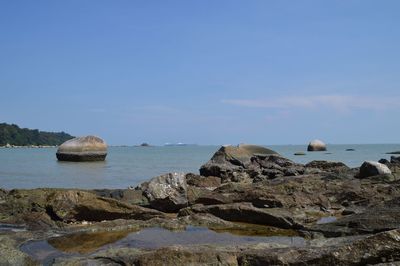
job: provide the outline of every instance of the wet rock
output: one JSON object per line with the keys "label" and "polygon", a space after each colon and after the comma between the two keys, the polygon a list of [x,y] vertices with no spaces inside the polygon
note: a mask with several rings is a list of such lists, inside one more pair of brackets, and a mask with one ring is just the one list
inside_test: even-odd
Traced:
{"label": "wet rock", "polygon": [[184,173],[171,173],[152,178],[150,181],[141,184],[139,188],[147,199],[151,207],[158,210],[166,212],[175,212],[184,207],[188,206],[187,187],[186,177]]}
{"label": "wet rock", "polygon": [[160,212],[133,205],[128,204],[112,199],[98,197],[92,193],[81,191],[68,190],[63,192],[56,192],[48,196],[48,203],[46,206],[46,211],[53,219],[57,219],[68,222],[73,221],[98,221],[120,219],[132,219],[145,220],[162,216]]}
{"label": "wet rock", "polygon": [[1,220],[13,223],[26,223],[33,228],[42,228],[46,226],[53,227],[57,223],[81,221],[98,221],[118,219],[130,219],[147,220],[156,217],[163,217],[162,213],[158,211],[137,206],[126,203],[113,199],[100,197],[91,192],[78,190],[54,189],[35,189],[31,190],[13,190],[9,192],[4,203],[0,205],[0,214]]}
{"label": "wet rock", "polygon": [[325,143],[320,140],[316,139],[317,140],[312,140],[309,144],[307,150],[308,151],[325,151],[327,150],[326,145]]}
{"label": "wet rock", "polygon": [[25,265],[29,266],[38,265],[38,263],[37,263],[31,259],[28,255],[22,252],[18,249],[18,244],[16,240],[15,240],[10,236],[4,235],[0,235],[0,265],[8,266],[19,265]]}
{"label": "wet rock", "polygon": [[368,209],[361,213],[357,213],[343,217],[334,222],[326,224],[317,225],[312,227],[312,229],[323,233],[325,236],[330,237],[345,235],[364,234],[379,233],[377,232],[387,231],[400,228],[400,207],[393,207],[389,208],[385,207],[375,207],[377,208]]}
{"label": "wet rock", "polygon": [[230,221],[244,222],[258,224],[267,225],[286,229],[293,228],[297,228],[302,227],[295,223],[290,217],[290,213],[284,211],[280,209],[262,209],[254,207],[251,203],[234,203],[232,204],[216,205],[202,206],[196,205],[189,208],[182,209],[177,216],[184,216],[189,215],[193,213],[206,213],[211,214],[225,220]]}
{"label": "wet rock", "polygon": [[346,238],[333,241],[326,241],[311,247],[301,248],[288,248],[271,250],[265,249],[255,249],[242,252],[238,257],[238,261],[239,265],[373,265],[384,262],[392,262],[400,260],[400,234],[399,230],[394,230],[358,239]]}
{"label": "wet rock", "polygon": [[107,153],[107,144],[101,138],[94,136],[86,136],[84,137],[80,137],[69,140],[60,145],[57,151],[56,155],[58,160],[63,161],[73,161],[77,162],[84,161],[101,161],[105,160]]}
{"label": "wet rock", "polygon": [[358,177],[360,178],[364,178],[378,175],[382,175],[386,174],[390,175],[391,173],[390,169],[385,165],[381,163],[372,161],[366,161],[361,165],[360,170]]}

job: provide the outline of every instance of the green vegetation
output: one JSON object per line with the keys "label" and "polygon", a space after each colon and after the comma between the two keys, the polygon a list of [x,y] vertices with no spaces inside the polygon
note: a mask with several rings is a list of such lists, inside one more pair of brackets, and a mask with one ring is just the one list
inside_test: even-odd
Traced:
{"label": "green vegetation", "polygon": [[59,132],[55,133],[51,132],[45,132],[34,129],[21,128],[14,124],[9,125],[5,123],[0,123],[0,146],[4,146],[8,144],[13,145],[19,146],[34,145],[48,145],[50,146],[59,145],[68,140],[74,137],[64,132]]}

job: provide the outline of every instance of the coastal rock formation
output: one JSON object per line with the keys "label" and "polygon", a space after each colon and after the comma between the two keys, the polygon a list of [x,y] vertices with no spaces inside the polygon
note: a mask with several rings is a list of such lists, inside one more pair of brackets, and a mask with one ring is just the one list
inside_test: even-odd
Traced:
{"label": "coastal rock formation", "polygon": [[203,176],[215,176],[221,178],[221,182],[258,182],[258,181],[270,178],[275,178],[279,176],[296,175],[303,172],[303,167],[281,156],[276,152],[261,146],[242,144],[238,146],[224,146],[219,149],[207,163],[200,168],[200,174]]}
{"label": "coastal rock formation", "polygon": [[[222,147],[201,170],[208,175],[170,173],[153,178],[134,189],[112,189],[90,190],[62,189],[0,190],[0,230],[14,226],[27,229],[4,234],[16,243],[12,244],[3,243],[13,252],[0,253],[6,261],[11,261],[14,254],[19,262],[27,257],[25,253],[14,253],[15,249],[22,248],[29,240],[48,241],[55,249],[89,252],[53,260],[55,264],[81,265],[86,263],[111,264],[179,265],[208,263],[218,265],[357,265],[400,262],[400,184],[398,176],[400,166],[399,157],[379,160],[384,164],[367,162],[360,168],[350,168],[341,162],[313,161],[304,165],[295,163],[269,150],[241,145],[237,147]],[[168,244],[160,247],[156,236],[145,239],[144,248],[131,246],[130,233],[150,229],[149,227],[183,231],[194,232],[195,241],[202,236],[200,231],[207,227],[214,232],[221,232],[244,236],[281,236],[286,242],[282,243],[277,240],[250,244],[224,243],[212,241],[213,245],[199,243],[193,246],[179,244],[183,236],[178,232],[178,240],[168,238]],[[63,235],[56,239],[53,232]],[[367,175],[358,175],[366,169]],[[190,226],[199,226],[203,229],[194,229]],[[114,241],[119,242],[112,247]]]}
{"label": "coastal rock formation", "polygon": [[66,223],[80,221],[97,221],[121,219],[128,219],[147,220],[156,217],[163,217],[163,213],[156,210],[146,208],[121,202],[115,199],[100,197],[91,192],[79,190],[51,189],[34,189],[32,190],[12,190],[5,196],[2,204],[0,204],[0,217],[8,217],[2,222],[13,223],[24,223],[35,228],[41,227],[43,228],[56,226],[55,222],[62,222]]}
{"label": "coastal rock formation", "polygon": [[254,207],[251,203],[235,203],[231,204],[213,205],[206,206],[196,205],[192,207],[181,210],[178,215],[183,216],[189,215],[193,213],[206,213],[211,214],[225,220],[230,221],[242,222],[272,226],[286,229],[299,227],[299,225],[296,225],[292,219],[290,218],[290,214],[285,211],[281,209],[263,209]]}
{"label": "coastal rock formation", "polygon": [[391,170],[384,164],[378,162],[372,161],[366,161],[361,165],[360,170],[360,172],[358,176],[360,178],[371,177],[369,176],[383,175],[387,174],[387,175],[391,174]]}
{"label": "coastal rock formation", "polygon": [[312,140],[309,144],[307,150],[310,151],[325,151],[327,150],[326,145],[325,143],[320,140],[316,139],[317,140]]}
{"label": "coastal rock formation", "polygon": [[163,211],[168,212],[173,212],[178,210],[183,207],[186,207],[188,203],[187,194],[187,187],[186,178],[184,173],[170,173],[152,178],[150,181],[143,183],[137,188],[143,191],[143,195],[147,198],[149,203],[152,208]]}
{"label": "coastal rock formation", "polygon": [[107,144],[101,138],[94,136],[86,136],[84,137],[80,137],[69,140],[60,145],[57,151],[56,155],[58,160],[63,161],[74,161],[78,162],[83,161],[101,161],[105,160],[107,153]]}

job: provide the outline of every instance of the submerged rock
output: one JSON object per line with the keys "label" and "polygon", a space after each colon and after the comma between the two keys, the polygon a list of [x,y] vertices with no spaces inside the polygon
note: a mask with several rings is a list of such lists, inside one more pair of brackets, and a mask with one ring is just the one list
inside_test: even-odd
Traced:
{"label": "submerged rock", "polygon": [[94,136],[86,136],[84,137],[80,137],[69,140],[60,145],[57,151],[56,155],[58,160],[63,161],[77,161],[75,162],[84,161],[101,161],[105,160],[107,153],[107,144],[101,138]]}
{"label": "submerged rock", "polygon": [[372,161],[366,161],[361,165],[360,170],[358,177],[360,178],[364,178],[372,176],[380,175],[384,175],[386,174],[390,175],[391,174],[391,170],[384,164],[378,162]]}
{"label": "submerged rock", "polygon": [[311,141],[308,146],[307,150],[310,151],[325,151],[327,150],[326,145],[325,143],[320,140],[316,140],[318,139]]}
{"label": "submerged rock", "polygon": [[138,188],[143,191],[143,195],[147,198],[151,207],[158,210],[166,212],[174,212],[182,208],[187,206],[188,202],[187,193],[187,188],[186,177],[184,173],[169,173],[153,178],[149,181],[141,184]]}

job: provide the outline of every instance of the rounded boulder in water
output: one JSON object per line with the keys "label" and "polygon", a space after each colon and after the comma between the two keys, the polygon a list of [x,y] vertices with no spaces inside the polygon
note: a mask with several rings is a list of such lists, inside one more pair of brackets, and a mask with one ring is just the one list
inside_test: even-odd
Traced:
{"label": "rounded boulder in water", "polygon": [[98,137],[94,136],[85,136],[83,137],[78,137],[67,141],[60,145],[57,151],[56,156],[59,161],[73,161],[77,162],[92,161],[104,161],[106,157],[107,153],[107,145],[104,140]]}
{"label": "rounded boulder in water", "polygon": [[318,139],[311,141],[308,146],[307,150],[310,151],[325,151],[327,150],[326,145],[325,143],[320,140],[316,140]]}

